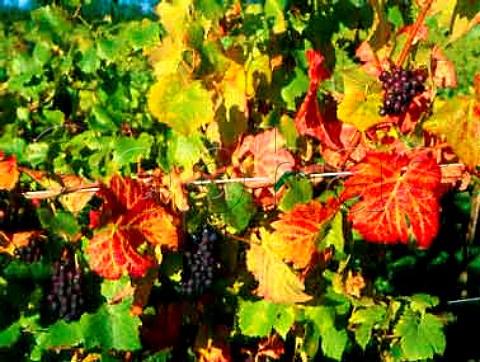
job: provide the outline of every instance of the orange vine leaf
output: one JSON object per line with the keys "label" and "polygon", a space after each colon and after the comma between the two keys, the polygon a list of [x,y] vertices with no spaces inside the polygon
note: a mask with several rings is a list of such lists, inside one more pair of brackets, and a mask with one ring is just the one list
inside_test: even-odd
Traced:
{"label": "orange vine leaf", "polygon": [[7,156],[2,152],[0,152],[0,189],[5,189],[9,191],[13,189],[19,178],[19,174],[16,157],[13,155]]}
{"label": "orange vine leaf", "polygon": [[271,225],[275,230],[272,235],[270,245],[279,257],[287,262],[291,262],[297,269],[303,269],[309,265],[316,251],[315,239],[322,232],[339,209],[340,203],[335,199],[330,199],[326,206],[315,200],[307,204],[297,204],[294,209],[279,216],[279,220],[273,222]]}
{"label": "orange vine leaf", "polygon": [[272,235],[262,229],[260,237],[262,241],[261,245],[254,239],[247,253],[247,268],[254,276],[258,283],[256,294],[268,301],[280,303],[302,303],[310,300],[312,297],[304,293],[304,285],[288,266],[285,264],[272,248],[271,244]]}
{"label": "orange vine leaf", "polygon": [[114,175],[108,188],[103,185],[99,193],[105,200],[100,210],[90,213],[90,225],[100,228],[91,239],[86,251],[89,256],[92,269],[100,275],[108,279],[117,279],[125,272],[132,276],[139,277],[143,276],[150,267],[154,266],[155,261],[152,255],[141,255],[137,249],[145,243],[176,249],[178,245],[178,237],[176,227],[176,220],[162,207],[142,184],[129,178],[122,178]]}
{"label": "orange vine leaf", "polygon": [[431,243],[437,234],[439,229],[441,171],[436,161],[432,156],[425,152],[414,154],[411,158],[404,154],[378,152],[368,154],[364,160],[350,169],[354,174],[345,183],[345,189],[341,196],[344,200],[355,199],[359,200],[350,210],[349,219],[367,241],[379,243],[408,243],[411,237],[415,238],[419,248],[427,248]]}

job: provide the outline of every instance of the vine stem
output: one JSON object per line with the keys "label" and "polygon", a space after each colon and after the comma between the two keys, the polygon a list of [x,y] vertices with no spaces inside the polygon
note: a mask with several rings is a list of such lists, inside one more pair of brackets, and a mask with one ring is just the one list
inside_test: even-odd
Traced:
{"label": "vine stem", "polygon": [[396,63],[397,68],[402,66],[407,56],[410,51],[414,39],[420,27],[424,21],[428,11],[433,3],[433,0],[427,0],[425,5],[415,21],[413,30],[410,33],[399,57]]}
{"label": "vine stem", "polygon": [[480,211],[480,186],[477,184],[475,184],[471,201],[471,208],[470,219],[466,236],[466,241],[467,245],[471,245],[475,239]]}

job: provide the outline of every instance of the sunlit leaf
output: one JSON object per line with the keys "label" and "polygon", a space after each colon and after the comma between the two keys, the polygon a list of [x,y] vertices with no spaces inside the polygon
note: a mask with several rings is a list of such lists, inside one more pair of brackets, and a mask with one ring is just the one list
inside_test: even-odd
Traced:
{"label": "sunlit leaf", "polygon": [[229,67],[225,73],[223,79],[223,96],[228,117],[229,113],[228,110],[235,106],[242,112],[246,110],[248,95],[253,94],[254,90],[252,89],[247,89],[246,71],[243,66],[232,61]]}
{"label": "sunlit leaf", "polygon": [[295,160],[289,151],[285,147],[285,138],[274,128],[255,135],[246,136],[242,141],[232,156],[232,161],[233,165],[239,167],[241,171],[244,175],[250,175],[256,177],[263,177],[267,180],[278,180],[284,173],[293,169],[295,165]]}
{"label": "sunlit leaf", "polygon": [[282,337],[285,337],[295,321],[295,312],[293,307],[289,305],[274,303],[264,300],[254,302],[241,300],[237,312],[239,328],[244,336],[259,337],[269,336],[273,329],[278,332]]}
{"label": "sunlit leaf", "polygon": [[286,31],[287,23],[284,15],[284,11],[288,2],[285,0],[266,0],[265,2],[264,9],[265,13],[268,18],[273,18],[273,32],[278,34]]}
{"label": "sunlit leaf", "polygon": [[189,81],[175,74],[158,78],[157,81],[150,89],[148,97],[148,107],[152,114],[160,121],[168,125],[178,132],[184,135],[188,135],[199,127],[213,121],[213,105],[208,92],[203,86],[200,81]]}
{"label": "sunlit leaf", "polygon": [[447,141],[461,161],[467,165],[471,170],[480,164],[480,107],[475,101],[467,97],[459,97],[447,101],[436,110],[431,118],[427,120],[423,126],[424,129],[437,135],[441,135],[445,136]]}
{"label": "sunlit leaf", "polygon": [[340,205],[336,200],[332,199],[324,206],[319,202],[314,200],[306,204],[299,204],[291,211],[280,214],[279,219],[271,224],[275,230],[268,242],[269,246],[279,256],[285,261],[293,263],[294,266],[301,269],[307,267],[310,263],[313,256],[316,251],[316,238],[325,228],[338,210]]}
{"label": "sunlit leaf", "polygon": [[90,241],[86,251],[90,258],[90,264],[93,270],[103,277],[110,279],[119,279],[124,271],[133,276],[143,276],[149,268],[155,265],[154,257],[150,255],[141,255],[137,249],[145,242],[156,246],[161,246],[176,250],[178,246],[178,237],[174,219],[157,201],[151,189],[145,188],[140,183],[128,178],[123,179],[116,175],[110,182],[110,187],[102,187],[100,195],[105,198],[101,211],[91,214],[91,225],[97,227],[107,225],[95,232],[93,237]]}
{"label": "sunlit leaf", "polygon": [[448,87],[455,88],[457,85],[457,81],[455,69],[454,64],[446,58],[442,51],[438,46],[434,46],[432,50],[432,69],[433,73],[432,75],[433,81],[437,87]]}
{"label": "sunlit leaf", "polygon": [[351,199],[360,200],[351,207],[348,218],[367,241],[379,243],[408,243],[411,237],[416,239],[418,247],[423,248],[428,247],[436,236],[439,230],[440,200],[439,186],[441,181],[441,174],[440,169],[434,158],[425,153],[420,153],[409,158],[405,155],[385,153],[371,153],[361,162],[350,169],[354,174],[345,183],[345,190],[342,195],[344,200]]}
{"label": "sunlit leaf", "polygon": [[409,360],[421,360],[434,358],[434,354],[443,355],[446,345],[446,339],[443,330],[443,326],[440,320],[435,316],[429,313],[421,315],[411,311],[406,311],[401,317],[395,328],[395,334],[400,337],[400,346],[405,357]]}
{"label": "sunlit leaf", "polygon": [[354,69],[344,73],[344,83],[345,95],[338,108],[338,117],[341,121],[352,124],[362,132],[377,124],[386,121],[379,114],[379,108],[382,104],[383,100],[381,93],[380,84],[378,81],[359,70]]}
{"label": "sunlit leaf", "polygon": [[7,157],[5,155],[3,152],[0,152],[0,189],[12,190],[15,186],[19,178],[19,170],[18,172],[16,157],[12,155]]}
{"label": "sunlit leaf", "polygon": [[[247,254],[247,269],[252,272],[259,283],[256,293],[268,301],[282,303],[302,303],[310,300],[312,297],[304,293],[304,285],[298,278],[280,258],[275,253],[268,245],[260,245],[253,241]],[[272,237],[263,231],[261,239]]]}
{"label": "sunlit leaf", "polygon": [[317,307],[307,307],[305,314],[306,318],[313,324],[313,330],[306,336],[307,348],[308,346],[312,349],[306,351],[312,358],[316,353],[318,347],[319,337],[321,340],[321,348],[325,356],[329,357],[335,360],[340,361],[347,345],[348,337],[345,330],[338,330],[335,325],[335,313],[332,307],[319,306]]}

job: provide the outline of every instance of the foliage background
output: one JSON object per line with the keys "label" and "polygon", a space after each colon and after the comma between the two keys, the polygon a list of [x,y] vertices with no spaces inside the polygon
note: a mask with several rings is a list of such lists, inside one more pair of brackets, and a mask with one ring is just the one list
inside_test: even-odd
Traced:
{"label": "foliage background", "polygon": [[[248,245],[259,237],[263,246],[268,237],[257,232],[286,213],[317,198],[326,203],[331,189],[289,173],[277,185],[281,201],[272,206],[270,191],[265,194],[237,184],[221,187],[188,188],[188,194],[174,190],[175,182],[185,183],[202,175],[259,174],[258,165],[270,170],[272,165],[249,147],[245,156],[236,151],[250,137],[275,127],[279,131],[274,150],[287,149],[301,166],[328,165],[317,138],[302,135],[294,125],[312,80],[306,50],[317,49],[325,58],[323,65],[330,74],[313,93],[324,115],[347,93],[349,70],[362,68],[355,51],[367,39],[380,54],[387,40],[397,42],[391,57],[396,59],[405,41],[400,35],[387,35],[387,23],[396,30],[414,22],[423,7],[407,1],[230,1],[200,0],[168,3],[140,20],[135,8],[125,12],[121,5],[76,1],[47,2],[32,12],[7,12],[0,25],[0,151],[15,156],[22,175],[11,191],[0,191],[2,245],[0,281],[0,358],[7,360],[193,360],[214,361],[277,357],[283,360],[480,360],[474,335],[464,333],[478,323],[478,304],[471,302],[453,304],[448,301],[479,296],[480,265],[478,239],[466,239],[477,190],[475,164],[468,187],[452,189],[442,197],[441,230],[431,247],[422,251],[411,245],[371,244],[350,228],[345,212],[318,222],[318,232],[325,237],[317,246],[319,259],[302,275],[303,283],[288,296],[277,292],[287,287],[278,281],[300,273],[283,262],[274,264],[268,280],[271,298],[258,298],[254,292],[258,277]],[[93,270],[88,248],[98,231],[92,227],[91,211],[99,210],[102,200],[96,195],[81,211],[74,210],[78,199],[48,199],[31,203],[21,193],[58,187],[60,175],[74,175],[107,184],[115,173],[135,178],[158,173],[168,178],[158,182],[168,191],[168,211],[180,220],[178,249],[155,251],[160,265],[141,278],[125,276],[115,281],[101,278]],[[428,63],[433,44],[439,46],[455,67],[457,86],[438,90],[435,96],[446,102],[460,96],[472,97],[474,75],[479,72],[477,58],[480,28],[466,29],[479,10],[476,2],[459,0],[444,8],[437,1],[425,21],[430,36],[411,52],[409,61],[418,66]],[[72,245],[88,280],[87,313],[77,322],[51,321],[46,318],[42,299],[52,264],[57,261],[64,245]],[[206,220],[224,235],[218,246],[219,271],[212,290],[196,299],[179,293],[185,234],[196,232]],[[11,256],[14,233],[39,229],[48,240],[48,250],[40,263],[25,264]],[[415,146],[423,146],[413,134],[392,133],[400,142]],[[315,301],[302,305],[303,288]],[[365,119],[372,120],[377,104],[371,101],[373,113],[366,113]],[[333,191],[341,193],[341,180]],[[334,256],[327,254],[333,244]],[[359,285],[347,288],[348,281]],[[361,118],[355,126],[363,128]]]}

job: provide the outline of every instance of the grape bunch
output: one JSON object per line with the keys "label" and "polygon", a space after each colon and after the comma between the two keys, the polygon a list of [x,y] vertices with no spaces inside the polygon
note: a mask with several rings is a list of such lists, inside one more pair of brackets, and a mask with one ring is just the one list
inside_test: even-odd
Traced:
{"label": "grape bunch", "polygon": [[383,106],[380,107],[379,113],[381,116],[392,115],[399,115],[406,112],[412,100],[416,95],[420,94],[425,90],[424,83],[428,77],[425,69],[410,70],[406,70],[399,67],[394,67],[389,71],[382,71],[379,78],[385,91]]}
{"label": "grape bunch", "polygon": [[34,239],[30,239],[27,245],[14,249],[14,255],[20,260],[28,263],[32,263],[37,262],[42,258],[43,248],[40,241]]}
{"label": "grape bunch", "polygon": [[185,252],[182,285],[182,293],[188,295],[200,295],[210,287],[213,281],[215,266],[215,260],[213,254],[215,241],[218,239],[218,235],[215,231],[205,228],[198,234],[192,235],[192,250]]}
{"label": "grape bunch", "polygon": [[71,321],[77,319],[82,315],[84,306],[83,291],[83,273],[76,264],[70,252],[65,253],[61,260],[55,264],[51,280],[50,290],[47,296],[48,306],[52,316],[56,319],[63,319],[67,321]]}

